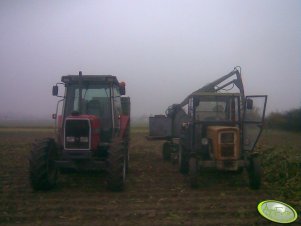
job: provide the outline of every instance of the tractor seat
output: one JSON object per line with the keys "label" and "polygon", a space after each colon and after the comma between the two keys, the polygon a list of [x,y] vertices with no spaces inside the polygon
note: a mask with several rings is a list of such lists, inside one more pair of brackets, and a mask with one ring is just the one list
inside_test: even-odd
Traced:
{"label": "tractor seat", "polygon": [[100,115],[101,111],[101,106],[99,102],[99,101],[94,99],[94,100],[89,101],[86,106],[86,110],[87,114],[90,114],[95,115],[99,117],[101,114]]}

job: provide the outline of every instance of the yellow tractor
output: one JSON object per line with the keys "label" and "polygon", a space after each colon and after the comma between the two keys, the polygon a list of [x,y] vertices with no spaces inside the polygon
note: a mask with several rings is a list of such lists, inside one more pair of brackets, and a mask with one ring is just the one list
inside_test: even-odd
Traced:
{"label": "yellow tractor", "polygon": [[261,182],[261,170],[257,155],[254,149],[262,131],[263,124],[267,99],[266,95],[245,96],[241,75],[240,67],[236,67],[232,72],[206,85],[187,96],[180,104],[173,104],[167,110],[165,115],[157,115],[149,119],[150,137],[164,139],[167,141],[163,144],[163,159],[178,162],[180,172],[189,175],[191,186],[198,187],[198,176],[200,168],[214,168],[225,171],[241,171],[245,168],[248,172],[249,178],[249,184],[252,189],[256,189],[260,188]]}

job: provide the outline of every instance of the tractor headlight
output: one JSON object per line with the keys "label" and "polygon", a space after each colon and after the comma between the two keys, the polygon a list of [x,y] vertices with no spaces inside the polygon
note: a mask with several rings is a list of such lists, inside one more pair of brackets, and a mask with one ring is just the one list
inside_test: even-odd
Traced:
{"label": "tractor headlight", "polygon": [[202,138],[201,141],[202,145],[208,145],[208,139],[206,138]]}
{"label": "tractor headlight", "polygon": [[66,140],[68,143],[72,143],[75,142],[75,137],[68,136],[67,138],[66,136]]}
{"label": "tractor headlight", "polygon": [[89,138],[87,137],[80,137],[80,142],[87,143],[85,142],[89,142]]}

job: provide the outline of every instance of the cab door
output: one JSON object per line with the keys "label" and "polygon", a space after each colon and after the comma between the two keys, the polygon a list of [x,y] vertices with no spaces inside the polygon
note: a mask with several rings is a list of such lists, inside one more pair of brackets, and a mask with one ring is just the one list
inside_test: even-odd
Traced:
{"label": "cab door", "polygon": [[257,95],[255,96],[246,96],[243,117],[243,146],[244,150],[251,151],[253,151],[260,136],[263,128],[267,99],[267,95]]}

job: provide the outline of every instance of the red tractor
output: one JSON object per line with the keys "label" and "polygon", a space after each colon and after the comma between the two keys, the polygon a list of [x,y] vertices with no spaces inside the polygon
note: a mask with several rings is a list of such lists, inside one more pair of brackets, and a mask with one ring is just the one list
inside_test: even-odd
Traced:
{"label": "red tractor", "polygon": [[[104,170],[108,173],[106,180],[108,189],[115,191],[120,191],[124,189],[126,175],[128,167],[128,149],[130,137],[130,98],[121,96],[125,94],[125,82],[119,83],[115,76],[107,75],[88,75],[82,76],[81,71],[78,75],[72,75],[62,76],[61,82],[53,86],[52,93],[54,96],[63,97],[58,102],[56,112],[53,116],[56,122],[56,134],[55,139],[51,138],[46,138],[35,142],[32,149],[29,160],[29,167],[31,187],[35,190],[47,190],[52,188],[56,185],[59,171],[66,171],[71,169],[77,171]],[[65,88],[64,96],[58,96],[58,84],[63,84]],[[58,109],[62,102],[62,113],[57,115]]]}

